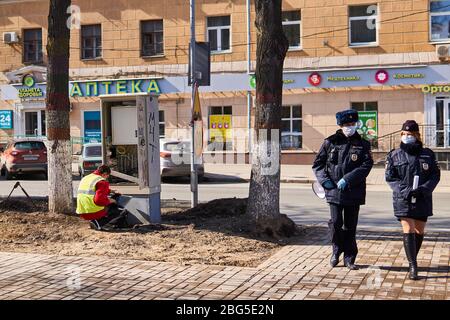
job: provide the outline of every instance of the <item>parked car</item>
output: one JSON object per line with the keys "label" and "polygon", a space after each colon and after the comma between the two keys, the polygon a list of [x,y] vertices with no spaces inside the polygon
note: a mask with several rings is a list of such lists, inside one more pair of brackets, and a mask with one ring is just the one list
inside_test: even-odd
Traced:
{"label": "parked car", "polygon": [[45,174],[46,180],[48,171],[47,160],[47,149],[44,142],[42,140],[35,138],[26,138],[22,139],[16,139],[7,144],[0,157],[0,171],[1,175],[6,177],[9,180],[20,174],[40,173]]}
{"label": "parked car", "polygon": [[78,154],[80,155],[78,167],[79,176],[83,177],[93,172],[101,165],[103,160],[102,157],[102,143],[88,143],[83,145],[81,152]]}
{"label": "parked car", "polygon": [[[164,140],[160,140],[160,157],[161,177],[181,177],[185,176],[189,177],[191,172],[190,157],[190,141]],[[199,179],[202,179],[204,176],[204,167],[203,163],[198,165],[197,166]]]}

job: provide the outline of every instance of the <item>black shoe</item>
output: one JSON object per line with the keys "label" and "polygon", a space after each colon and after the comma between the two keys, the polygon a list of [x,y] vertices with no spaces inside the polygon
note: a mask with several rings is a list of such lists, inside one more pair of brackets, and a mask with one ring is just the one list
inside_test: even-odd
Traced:
{"label": "black shoe", "polygon": [[337,266],[339,262],[339,254],[335,254],[333,253],[331,257],[330,262],[331,267],[333,267],[333,268]]}
{"label": "black shoe", "polygon": [[97,220],[91,220],[89,224],[91,229],[99,231],[102,231],[103,230],[101,226],[100,225]]}
{"label": "black shoe", "polygon": [[414,233],[404,233],[403,236],[404,247],[408,262],[409,262],[409,279],[414,280],[418,280],[418,269],[416,257],[417,253],[416,246],[416,234]]}
{"label": "black shoe", "polygon": [[344,263],[346,267],[350,270],[358,270],[359,268],[352,262],[346,262]]}
{"label": "black shoe", "polygon": [[424,237],[424,236],[425,235],[421,234],[416,233],[415,237],[416,241],[416,259],[417,257],[419,252],[421,248]]}

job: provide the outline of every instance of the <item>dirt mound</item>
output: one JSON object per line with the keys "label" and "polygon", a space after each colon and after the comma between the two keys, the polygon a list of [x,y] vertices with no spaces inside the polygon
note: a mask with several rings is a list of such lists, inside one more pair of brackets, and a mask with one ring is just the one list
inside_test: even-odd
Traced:
{"label": "dirt mound", "polygon": [[189,209],[184,211],[172,212],[168,212],[165,218],[172,221],[190,220],[194,218],[198,218],[223,217],[238,217],[243,215],[246,213],[247,205],[247,199],[231,198],[224,199],[219,199],[213,200],[207,203],[200,203],[197,207]]}
{"label": "dirt mound", "polygon": [[43,212],[48,212],[48,204],[47,200],[35,200],[11,198],[7,200],[0,200],[0,213],[15,211],[24,213]]}

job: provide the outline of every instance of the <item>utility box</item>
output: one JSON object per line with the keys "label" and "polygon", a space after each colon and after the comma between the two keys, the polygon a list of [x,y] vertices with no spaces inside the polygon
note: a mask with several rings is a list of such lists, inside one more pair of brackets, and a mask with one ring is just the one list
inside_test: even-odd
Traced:
{"label": "utility box", "polygon": [[[102,108],[101,116],[102,130],[103,162],[112,168],[112,176],[139,184],[141,188],[149,188],[148,208],[147,215],[148,221],[155,223],[160,223],[160,200],[161,182],[159,136],[159,121],[158,98],[153,95],[137,95],[133,96],[117,95],[113,97],[107,96],[102,98]],[[142,209],[143,201],[131,201],[129,205],[145,213]]]}

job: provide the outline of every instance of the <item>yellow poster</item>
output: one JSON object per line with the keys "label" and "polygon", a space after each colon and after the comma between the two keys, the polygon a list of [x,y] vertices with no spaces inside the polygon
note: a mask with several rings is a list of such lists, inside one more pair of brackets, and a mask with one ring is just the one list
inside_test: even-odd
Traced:
{"label": "yellow poster", "polygon": [[232,115],[212,115],[209,118],[210,141],[222,141],[224,142],[231,141],[232,137],[232,126],[231,121]]}

